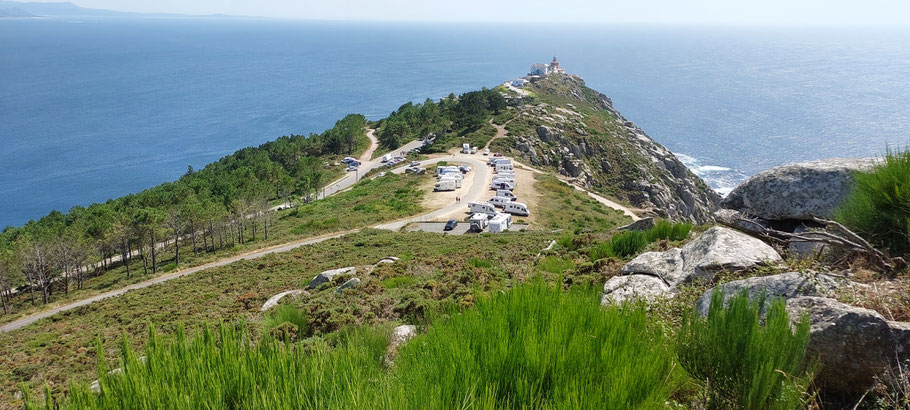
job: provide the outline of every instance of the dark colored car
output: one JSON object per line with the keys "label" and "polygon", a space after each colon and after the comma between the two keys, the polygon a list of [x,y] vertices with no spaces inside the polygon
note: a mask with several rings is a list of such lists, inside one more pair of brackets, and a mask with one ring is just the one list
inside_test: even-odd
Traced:
{"label": "dark colored car", "polygon": [[444,228],[444,231],[450,231],[454,229],[457,225],[458,224],[457,220],[452,219],[452,220],[447,221],[447,222]]}

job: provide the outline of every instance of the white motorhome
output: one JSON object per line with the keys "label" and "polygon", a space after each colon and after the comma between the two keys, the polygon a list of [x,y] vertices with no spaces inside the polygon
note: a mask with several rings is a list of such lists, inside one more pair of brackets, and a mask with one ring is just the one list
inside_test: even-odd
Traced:
{"label": "white motorhome", "polygon": [[513,165],[510,163],[496,163],[494,172],[498,174],[505,171],[514,171]]}
{"label": "white motorhome", "polygon": [[487,201],[497,207],[503,207],[508,203],[512,201],[510,198],[496,196]]}
{"label": "white motorhome", "polygon": [[488,162],[491,166],[495,166],[498,164],[511,164],[511,160],[507,158],[501,157],[492,157]]}
{"label": "white motorhome", "polygon": [[438,176],[444,173],[460,173],[458,167],[454,166],[437,166],[436,171],[436,175]]}
{"label": "white motorhome", "polygon": [[454,191],[457,187],[457,181],[452,179],[444,179],[437,182],[434,186],[434,191]]}
{"label": "white motorhome", "polygon": [[505,204],[503,211],[514,215],[525,216],[529,216],[529,211],[526,204],[512,201]]}
{"label": "white motorhome", "polygon": [[474,232],[482,232],[488,225],[489,215],[484,213],[474,213],[470,218],[470,230]]}
{"label": "white motorhome", "polygon": [[466,143],[463,143],[462,153],[469,154],[471,153],[471,148],[470,144]]}
{"label": "white motorhome", "polygon": [[446,178],[459,180],[459,181],[464,179],[464,175],[459,172],[455,173],[450,172],[446,172],[446,173],[439,174],[437,178],[440,179]]}
{"label": "white motorhome", "polygon": [[392,160],[392,158],[393,158],[391,154],[386,154],[382,157],[381,161],[382,163],[386,163]]}
{"label": "white motorhome", "polygon": [[511,183],[506,181],[498,181],[494,180],[489,187],[493,190],[513,190],[515,186]]}
{"label": "white motorhome", "polygon": [[477,214],[494,215],[498,213],[493,205],[487,202],[469,202],[468,206],[469,212],[473,214]]}
{"label": "white motorhome", "polygon": [[[504,177],[494,177],[492,182],[507,182],[512,185],[513,189],[517,184],[516,180],[514,178]],[[498,188],[493,188],[496,189]]]}
{"label": "white motorhome", "polygon": [[512,221],[511,214],[499,213],[489,220],[488,226],[490,233],[499,233],[507,230],[510,228]]}
{"label": "white motorhome", "polygon": [[517,199],[517,197],[512,191],[502,189],[504,190],[497,190],[496,192],[496,196],[502,197],[509,198],[513,201]]}
{"label": "white motorhome", "polygon": [[457,178],[453,176],[446,175],[439,179],[439,182],[446,181],[454,181],[456,190],[457,188],[462,188],[462,178]]}

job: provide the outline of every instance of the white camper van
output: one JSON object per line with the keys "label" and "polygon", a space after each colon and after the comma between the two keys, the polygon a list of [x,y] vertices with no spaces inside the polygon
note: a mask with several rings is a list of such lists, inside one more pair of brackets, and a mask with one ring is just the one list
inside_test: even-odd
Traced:
{"label": "white camper van", "polygon": [[509,213],[514,215],[525,216],[529,216],[529,211],[526,204],[518,202],[510,201],[504,205],[503,210],[504,212]]}
{"label": "white camper van", "polygon": [[[510,178],[506,177],[502,178],[498,177],[494,177],[492,182],[508,182],[513,187],[508,189],[515,189],[513,188],[517,186],[517,183],[514,178]],[[492,189],[496,189],[498,188],[494,188]]]}
{"label": "white camper van", "polygon": [[470,213],[474,214],[478,213],[488,215],[493,215],[497,214],[495,207],[491,204],[487,202],[469,202],[468,207]]}
{"label": "white camper van", "polygon": [[470,144],[466,143],[463,144],[462,153],[469,154],[471,153],[471,148]]}
{"label": "white camper van", "polygon": [[512,201],[510,198],[496,196],[487,201],[497,207],[503,207],[508,203]]}
{"label": "white camper van", "polygon": [[493,180],[490,187],[493,190],[510,190],[510,191],[514,189],[514,185],[510,182],[504,181],[499,180],[501,181]]}
{"label": "white camper van", "polygon": [[488,225],[489,215],[484,213],[474,213],[470,218],[470,231],[477,232],[482,232]]}
{"label": "white camper van", "polygon": [[455,166],[437,166],[436,171],[436,175],[438,176],[444,173],[460,173],[460,170]]}
{"label": "white camper van", "polygon": [[391,154],[386,154],[382,157],[381,161],[382,163],[386,163],[392,160],[392,158],[393,158]]}
{"label": "white camper van", "polygon": [[502,189],[504,190],[497,190],[496,192],[496,196],[508,198],[514,201],[518,198],[517,197],[512,191]]}
{"label": "white camper van", "polygon": [[434,186],[434,191],[453,191],[457,189],[457,181],[452,179],[444,179],[437,182]]}
{"label": "white camper van", "polygon": [[500,213],[495,215],[491,220],[490,218],[488,225],[490,233],[499,233],[508,230],[510,227],[512,222],[510,214]]}
{"label": "white camper van", "polygon": [[507,158],[499,157],[493,157],[487,162],[492,166],[496,167],[495,166],[499,164],[511,164],[511,160]]}
{"label": "white camper van", "polygon": [[448,172],[441,174],[436,178],[441,179],[447,178],[450,179],[456,179],[460,181],[464,179],[464,175],[459,172],[457,173]]}
{"label": "white camper van", "polygon": [[514,171],[513,165],[510,163],[497,163],[495,166],[494,172],[498,174],[502,172],[513,171]]}
{"label": "white camper van", "polygon": [[462,187],[462,178],[458,178],[453,176],[447,175],[445,175],[439,179],[439,182],[451,180],[452,181],[454,181],[456,190],[457,189]]}

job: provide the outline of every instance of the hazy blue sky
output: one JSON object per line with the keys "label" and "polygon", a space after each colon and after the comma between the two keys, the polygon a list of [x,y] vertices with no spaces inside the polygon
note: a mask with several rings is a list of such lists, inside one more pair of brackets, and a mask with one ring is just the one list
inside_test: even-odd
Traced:
{"label": "hazy blue sky", "polygon": [[73,0],[80,6],[128,11],[203,14],[219,13],[287,18],[398,21],[402,20],[433,21],[590,22],[661,23],[782,24],[910,24],[910,0],[522,0],[308,0]]}

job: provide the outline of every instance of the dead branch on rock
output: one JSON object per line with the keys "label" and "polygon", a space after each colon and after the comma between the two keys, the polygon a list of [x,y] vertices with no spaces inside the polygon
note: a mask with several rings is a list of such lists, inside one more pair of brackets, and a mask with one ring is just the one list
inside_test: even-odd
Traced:
{"label": "dead branch on rock", "polygon": [[726,226],[763,239],[773,244],[784,245],[792,243],[815,243],[837,248],[865,256],[875,267],[884,271],[890,272],[904,268],[906,264],[903,258],[898,257],[892,258],[875,248],[867,241],[838,222],[820,218],[813,218],[812,221],[821,225],[826,229],[800,234],[787,232],[770,228],[758,221],[753,220],[738,213],[732,214],[716,215],[716,220]]}

